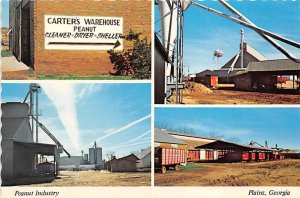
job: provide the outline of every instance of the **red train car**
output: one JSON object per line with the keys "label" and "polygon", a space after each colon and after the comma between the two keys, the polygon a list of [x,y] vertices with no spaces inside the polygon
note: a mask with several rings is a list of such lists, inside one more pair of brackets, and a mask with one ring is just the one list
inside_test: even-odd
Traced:
{"label": "red train car", "polygon": [[190,162],[196,162],[200,161],[200,150],[188,150],[187,161]]}
{"label": "red train car", "polygon": [[157,170],[161,170],[162,173],[166,173],[167,169],[170,168],[174,168],[175,170],[179,170],[179,166],[181,163],[185,163],[186,155],[185,156],[185,151],[184,149],[170,148],[156,148],[155,151],[155,169]]}

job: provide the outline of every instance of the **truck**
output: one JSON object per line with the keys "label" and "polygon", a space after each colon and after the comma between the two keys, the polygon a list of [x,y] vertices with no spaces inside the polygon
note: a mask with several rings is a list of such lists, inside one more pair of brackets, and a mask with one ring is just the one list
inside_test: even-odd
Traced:
{"label": "truck", "polygon": [[172,148],[163,148],[157,147],[159,148],[155,148],[155,170],[165,174],[168,169],[173,169],[176,171],[177,171],[181,168],[180,167],[181,164],[186,162],[186,153],[184,149]]}

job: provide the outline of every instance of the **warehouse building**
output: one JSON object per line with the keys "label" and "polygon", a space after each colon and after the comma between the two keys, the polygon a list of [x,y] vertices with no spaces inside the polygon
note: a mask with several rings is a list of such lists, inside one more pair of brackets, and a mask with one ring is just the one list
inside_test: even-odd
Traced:
{"label": "warehouse building", "polygon": [[218,160],[224,162],[233,162],[250,161],[254,161],[269,160],[273,159],[277,159],[277,155],[275,150],[270,148],[264,147],[259,147],[251,145],[244,145],[236,143],[226,141],[222,140],[217,140],[208,144],[202,145],[195,147],[197,149],[211,149],[218,150],[219,154],[218,156]]}
{"label": "warehouse building", "polygon": [[79,166],[82,164],[83,164],[83,160],[82,156],[71,156],[70,158],[67,156],[62,156],[61,158],[60,156],[60,161],[59,170],[66,170],[70,171],[74,170]]}
{"label": "warehouse building", "polygon": [[280,59],[278,60],[272,60],[252,62],[249,63],[246,70],[243,72],[236,73],[234,81],[235,83],[235,88],[239,90],[251,91],[256,90],[274,90],[277,88],[276,85],[278,83],[277,76],[292,76],[293,85],[292,89],[297,90],[298,88],[300,94],[299,84],[300,74],[300,64],[288,59]]}
{"label": "warehouse building", "polygon": [[137,170],[137,165],[139,158],[133,154],[130,154],[130,155],[120,158],[116,159],[118,158],[115,157],[109,161],[108,161],[106,166],[108,171],[113,172],[136,172]]}
{"label": "warehouse building", "polygon": [[300,150],[290,149],[286,149],[279,152],[284,155],[284,158],[295,159],[300,159]]}
{"label": "warehouse building", "polygon": [[104,165],[102,157],[102,149],[101,147],[97,147],[96,142],[95,145],[91,148],[89,148],[89,154],[84,154],[82,150],[82,156],[66,156],[60,157],[60,164],[59,169],[62,170],[72,171],[77,170],[75,171],[88,170],[99,170],[103,169]]}
{"label": "warehouse building", "polygon": [[[239,72],[244,71],[245,71],[247,67],[250,62],[265,61],[267,60],[264,56],[253,48],[248,44],[244,42],[243,62],[243,66],[241,66],[241,55],[240,57],[238,53],[233,57],[219,69],[217,70],[210,70],[208,69],[199,73],[196,74],[195,82],[205,84],[206,86],[206,79],[210,77],[211,76],[217,76],[218,78],[218,83],[225,84],[229,83],[232,84],[234,83],[234,75]],[[232,68],[230,72],[228,71]],[[235,58],[238,57],[237,59]]]}
{"label": "warehouse building", "polygon": [[[5,103],[1,105],[2,111],[2,115],[1,119],[2,123],[2,127],[1,131],[2,139],[1,145],[2,151],[1,159],[2,167],[1,175],[2,181],[2,185],[9,185],[28,184],[48,181],[52,181],[58,173],[59,153],[56,145],[49,144],[35,143],[33,139],[33,135],[29,119],[29,106],[25,103]],[[37,154],[54,158],[52,163],[47,162],[38,164],[37,159]]]}
{"label": "warehouse building", "polygon": [[173,148],[187,149],[187,143],[169,134],[169,131],[162,129],[155,128],[154,137],[154,146],[156,147]]}
{"label": "warehouse building", "polygon": [[147,147],[149,148],[143,149],[141,150],[141,154],[140,152],[137,156],[139,160],[137,162],[137,169],[141,171],[147,171],[145,170],[151,171],[151,147]]}
{"label": "warehouse building", "polygon": [[108,74],[113,71],[114,67],[107,51],[113,49],[117,51],[121,51],[132,47],[131,43],[126,42],[123,38],[131,30],[137,33],[142,33],[141,37],[146,37],[151,41],[151,12],[152,0],[143,1],[137,0],[105,0],[101,1],[89,0],[76,1],[62,0],[10,0],[10,48],[18,60],[23,62],[34,69],[37,75],[98,75]]}

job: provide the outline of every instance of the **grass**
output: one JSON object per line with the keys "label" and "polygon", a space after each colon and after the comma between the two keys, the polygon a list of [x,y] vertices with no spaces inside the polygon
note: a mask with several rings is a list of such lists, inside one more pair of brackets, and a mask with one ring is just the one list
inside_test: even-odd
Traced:
{"label": "grass", "polygon": [[188,166],[182,167],[182,170],[189,171],[189,170],[193,170],[206,169],[206,167],[200,164],[194,163],[189,163],[191,164],[186,165]]}
{"label": "grass", "polygon": [[136,80],[138,79],[131,77],[133,76],[123,76],[105,75],[101,75],[97,76],[39,76],[38,79],[41,80]]}
{"label": "grass", "polygon": [[13,56],[12,52],[8,50],[1,50],[1,56],[4,57],[8,57]]}

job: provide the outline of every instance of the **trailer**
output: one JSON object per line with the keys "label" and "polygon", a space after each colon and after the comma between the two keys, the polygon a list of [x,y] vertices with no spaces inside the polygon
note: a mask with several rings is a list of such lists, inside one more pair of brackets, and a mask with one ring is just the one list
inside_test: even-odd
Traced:
{"label": "trailer", "polygon": [[207,75],[206,77],[205,75],[204,84],[204,85],[208,87],[213,89],[217,89],[218,87],[218,76],[212,75]]}
{"label": "trailer", "polygon": [[155,169],[163,173],[166,173],[167,170],[172,168],[172,169],[176,170],[176,171],[180,169],[180,164],[185,163],[186,161],[186,153],[184,149],[170,148],[155,148]]}

